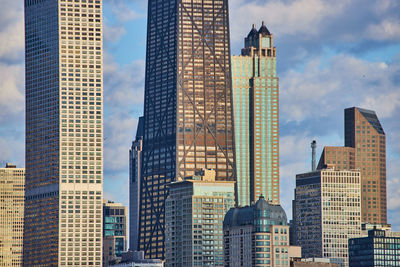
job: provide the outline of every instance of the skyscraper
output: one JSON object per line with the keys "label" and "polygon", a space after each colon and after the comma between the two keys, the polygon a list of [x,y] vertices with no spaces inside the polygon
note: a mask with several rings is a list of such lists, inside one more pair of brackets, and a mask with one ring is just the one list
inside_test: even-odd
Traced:
{"label": "skyscraper", "polygon": [[137,128],[136,137],[129,152],[129,166],[130,170],[129,193],[130,197],[129,204],[129,236],[130,234],[129,243],[129,250],[134,251],[138,250],[139,238],[139,220],[140,188],[140,182],[143,142],[143,117],[140,117]]}
{"label": "skyscraper", "polygon": [[16,168],[16,166],[7,163],[5,168],[0,168],[0,266],[5,267],[22,266],[23,240],[24,203],[25,195],[24,189],[25,179],[25,168]]}
{"label": "skyscraper", "polygon": [[296,184],[293,214],[293,220],[295,235],[295,245],[302,246],[302,256],[305,258],[313,258],[318,257],[328,258],[344,267],[348,267],[348,238],[357,237],[361,235],[361,176],[359,171],[341,170],[336,170],[333,168],[329,168],[302,174],[296,175]]}
{"label": "skyscraper", "polygon": [[162,1],[158,0],[148,0],[148,20],[145,88],[143,154],[141,182],[140,215],[140,234],[139,249],[145,251],[146,257],[157,258],[164,258],[164,226],[165,200],[168,194],[167,184],[175,180],[194,175],[195,171],[201,169],[215,169],[217,180],[235,180],[234,151],[234,137],[232,117],[228,0],[205,0],[200,2],[188,0],[179,1],[175,0]]}
{"label": "skyscraper", "polygon": [[279,204],[279,82],[276,72],[276,49],[273,45],[273,36],[263,23],[259,30],[253,27],[245,40],[245,48],[243,48],[240,56],[232,56],[232,73],[233,81],[232,85],[234,116],[236,160],[238,205],[244,206],[256,201],[260,195],[275,204]]}
{"label": "skyscraper", "polygon": [[25,0],[26,124],[26,193],[24,235],[24,251],[23,260],[25,266],[102,266],[102,238],[103,140],[102,53],[102,0]]}
{"label": "skyscraper", "polygon": [[327,165],[334,166],[338,169],[344,170],[349,169],[359,169],[361,172],[361,185],[362,222],[366,223],[383,224],[387,223],[386,177],[386,148],[385,133],[375,112],[370,110],[354,107],[345,109],[345,147],[325,147],[322,153],[318,168],[322,168]]}

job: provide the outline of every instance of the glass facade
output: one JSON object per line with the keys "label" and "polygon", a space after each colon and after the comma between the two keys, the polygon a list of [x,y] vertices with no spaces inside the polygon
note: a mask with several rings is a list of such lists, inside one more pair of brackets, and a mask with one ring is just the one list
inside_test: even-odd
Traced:
{"label": "glass facade", "polygon": [[349,240],[349,267],[365,267],[374,266],[379,267],[394,266],[392,267],[400,266],[400,235],[392,236],[390,232],[375,229],[368,231],[368,237],[353,238]]}
{"label": "glass facade", "polygon": [[25,0],[26,96],[26,195],[24,237],[24,265],[61,266],[74,265],[85,266],[102,264],[101,250],[102,244],[102,227],[103,119],[102,31],[102,0]]}
{"label": "glass facade", "polygon": [[164,226],[165,200],[168,195],[167,184],[175,180],[194,175],[195,171],[201,169],[215,169],[217,180],[235,180],[233,127],[232,116],[228,4],[228,0],[205,0],[200,2],[193,0],[148,0],[148,20],[145,89],[143,154],[140,196],[139,249],[145,251],[146,257],[164,259]]}
{"label": "glass facade", "polygon": [[121,259],[122,253],[127,250],[127,208],[122,205],[122,204],[109,201],[108,202],[104,201],[103,206],[103,260],[104,266],[115,263],[116,259]]}
{"label": "glass facade", "polygon": [[224,266],[229,267],[251,266],[262,267],[290,267],[290,257],[300,257],[300,248],[296,249],[290,246],[289,241],[289,228],[286,215],[283,209],[280,205],[274,205],[269,203],[262,196],[255,204],[241,208],[232,208],[226,215],[224,221],[224,252],[225,262]]}
{"label": "glass facade", "polygon": [[214,181],[204,180],[188,180],[180,182],[175,182],[170,185],[170,193],[167,199],[166,204],[166,266],[173,267],[198,266],[224,266],[223,243],[223,218],[227,211],[234,206],[235,199],[234,182],[222,181],[216,182],[214,177]]}
{"label": "glass facade", "polygon": [[264,25],[257,31],[254,27],[245,40],[245,46],[240,56],[232,56],[232,83],[234,114],[236,163],[238,204],[242,206],[248,205],[262,195],[275,204],[279,204],[279,85],[279,81],[276,72],[276,49],[273,45],[273,36]]}

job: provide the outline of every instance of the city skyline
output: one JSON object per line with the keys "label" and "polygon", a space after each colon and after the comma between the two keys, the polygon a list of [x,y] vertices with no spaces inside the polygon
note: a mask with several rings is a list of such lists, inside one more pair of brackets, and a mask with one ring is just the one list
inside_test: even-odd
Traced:
{"label": "city skyline", "polygon": [[[334,8],[325,1],[296,1],[291,4],[284,2],[280,4],[265,1],[265,6],[257,6],[255,1],[237,1],[230,1],[232,54],[238,54],[242,44],[241,38],[247,34],[249,25],[265,20],[268,27],[275,35],[278,52],[278,72],[281,82],[281,202],[289,217],[295,173],[309,170],[310,155],[309,142],[315,138],[318,143],[318,157],[324,145],[343,145],[343,116],[337,116],[345,108],[353,106],[375,110],[382,123],[387,136],[388,223],[392,223],[395,230],[400,228],[400,221],[394,221],[400,209],[400,179],[399,175],[400,145],[395,141],[400,135],[400,126],[395,117],[399,110],[399,82],[394,76],[400,70],[398,18],[393,15],[400,7],[393,1],[387,1],[385,5],[368,7],[356,0]],[[105,27],[106,34],[105,87],[105,197],[128,204],[128,190],[120,190],[128,187],[128,151],[136,130],[136,123],[142,109],[143,93],[144,54],[146,5],[136,2],[124,9],[125,1],[111,1],[104,6],[106,20]],[[5,94],[0,103],[0,108],[5,111],[1,117],[0,144],[0,161],[12,162],[24,167],[23,114],[23,62],[20,57],[24,46],[18,38],[23,38],[22,16],[20,4],[9,1],[10,5],[3,12],[10,11],[0,21],[1,31],[0,67],[3,73],[0,92]],[[357,4],[361,6],[350,28],[343,27],[349,21],[343,19],[346,14],[350,14]],[[317,15],[308,8],[312,4],[317,7],[322,15]],[[130,11],[117,18],[115,14],[121,9]],[[283,14],[290,18],[287,23],[277,17]],[[367,21],[361,18],[363,14],[370,14],[372,18]],[[122,77],[130,72],[139,73],[133,77]],[[271,16],[265,11],[267,7],[275,11]],[[137,52],[129,53],[131,46],[137,46]],[[141,96],[128,101],[126,95],[131,96]],[[20,34],[7,34],[13,29]],[[360,92],[366,93],[363,97],[359,97]],[[295,15],[298,8],[303,11]],[[21,152],[13,152],[14,148]]]}

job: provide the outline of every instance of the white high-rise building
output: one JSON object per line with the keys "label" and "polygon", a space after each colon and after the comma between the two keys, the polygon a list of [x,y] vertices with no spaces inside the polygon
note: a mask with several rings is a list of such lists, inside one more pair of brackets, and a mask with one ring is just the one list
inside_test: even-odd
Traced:
{"label": "white high-rise building", "polygon": [[359,171],[336,170],[332,168],[296,175],[296,181],[295,198],[294,203],[293,216],[295,244],[302,247],[302,257],[307,258],[329,258],[332,262],[340,264],[343,266],[348,266],[348,239],[361,236],[361,179]]}
{"label": "white high-rise building", "polygon": [[103,185],[103,85],[102,10],[102,0],[25,0],[26,124],[26,191],[23,266],[102,266],[102,207]]}

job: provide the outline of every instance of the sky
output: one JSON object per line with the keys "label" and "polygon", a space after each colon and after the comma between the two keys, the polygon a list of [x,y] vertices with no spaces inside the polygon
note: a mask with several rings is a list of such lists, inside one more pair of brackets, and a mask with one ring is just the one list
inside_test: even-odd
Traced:
{"label": "sky", "polygon": [[[229,0],[231,40],[231,54],[238,54],[253,23],[260,27],[263,20],[274,37],[274,44],[277,48],[277,65],[280,82],[280,184],[281,203],[291,219],[291,201],[294,196],[295,174],[309,171],[311,167],[311,140],[317,140],[317,156],[321,153],[323,146],[344,146],[344,108],[355,106],[375,110],[385,131],[387,142],[387,175],[388,221],[394,230],[400,231],[400,0],[274,0]],[[135,137],[137,121],[143,112],[147,0],[104,0],[104,139],[104,198],[128,205],[129,149]],[[0,14],[0,166],[8,161],[24,167],[25,141],[24,56],[24,32],[23,1],[9,0],[0,0],[1,5]]]}

